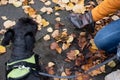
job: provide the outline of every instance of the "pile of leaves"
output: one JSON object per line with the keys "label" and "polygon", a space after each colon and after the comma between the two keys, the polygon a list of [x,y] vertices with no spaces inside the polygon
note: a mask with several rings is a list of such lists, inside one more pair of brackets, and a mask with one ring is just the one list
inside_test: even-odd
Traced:
{"label": "pile of leaves", "polygon": [[[86,10],[90,10],[94,8],[96,3],[91,0],[87,5],[84,4],[84,0],[51,0],[53,1],[47,0],[40,0],[40,2],[43,2],[45,6],[44,6],[38,11],[32,7],[31,6],[32,3],[33,5],[35,0],[1,0],[0,3],[0,5],[4,5],[11,4],[15,6],[16,7],[21,7],[24,11],[25,13],[31,17],[39,24],[38,26],[38,30],[42,30],[42,28],[47,27],[48,34],[44,34],[46,35],[42,38],[46,41],[51,40],[51,37],[55,41],[50,44],[50,48],[51,50],[55,50],[59,55],[63,53],[64,51],[68,50],[68,52],[66,54],[65,62],[74,62],[74,67],[72,68],[65,68],[65,71],[61,73],[61,76],[68,76],[75,72],[76,75],[80,75],[74,80],[89,80],[92,78],[89,76],[95,76],[97,75],[105,72],[105,66],[106,65],[102,66],[96,70],[95,70],[88,74],[84,74],[84,72],[88,70],[98,64],[99,64],[105,60],[108,56],[106,56],[104,51],[99,50],[96,46],[94,42],[94,37],[97,32],[106,25],[112,21],[120,18],[120,13],[119,11],[113,14],[111,14],[107,17],[103,18],[103,19],[96,22],[95,28],[95,32],[91,34],[88,33],[84,31],[79,33],[74,34],[76,33],[69,34],[67,31],[67,30],[64,25],[66,24],[62,23],[61,22],[60,14],[58,11],[62,10],[71,11],[75,13],[81,13],[83,14]],[[39,13],[40,12],[44,13],[48,14],[48,15],[53,13],[54,12],[56,17],[55,19],[56,23],[55,26],[50,27],[49,24],[51,23],[42,17]],[[1,34],[4,34],[6,30],[14,25],[15,25],[15,21],[11,20],[10,20],[5,16],[1,16],[1,18],[5,21],[3,24],[5,28],[0,31]],[[54,69],[55,63],[51,62],[49,62],[46,68],[46,71],[50,74],[55,74],[55,70]],[[51,3],[55,3],[57,5],[52,8],[50,7]],[[74,46],[75,43],[76,49],[70,49],[71,46]],[[102,2],[102,0],[97,0],[98,4]],[[64,28],[61,32],[61,27],[63,28],[64,26]],[[67,79],[59,79],[62,80],[69,80]],[[53,79],[56,80],[60,80],[58,79]],[[54,27],[54,29],[52,28]],[[79,71],[80,70],[82,71]]]}

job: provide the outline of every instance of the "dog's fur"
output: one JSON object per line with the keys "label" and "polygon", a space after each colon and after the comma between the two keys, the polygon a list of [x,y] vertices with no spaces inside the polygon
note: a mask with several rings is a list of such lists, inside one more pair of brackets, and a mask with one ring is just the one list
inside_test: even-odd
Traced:
{"label": "dog's fur", "polygon": [[[8,46],[11,41],[13,47],[12,48],[12,52],[11,57],[9,61],[9,62],[13,62],[13,61],[25,59],[30,57],[34,54],[33,50],[35,41],[35,37],[37,30],[37,23],[30,18],[20,18],[17,22],[15,26],[10,29],[6,32],[3,40],[2,41],[1,45],[6,46],[7,44]],[[25,79],[22,80],[41,80],[39,78],[32,74],[29,75],[31,76],[29,76]],[[21,80],[23,79],[19,79]]]}

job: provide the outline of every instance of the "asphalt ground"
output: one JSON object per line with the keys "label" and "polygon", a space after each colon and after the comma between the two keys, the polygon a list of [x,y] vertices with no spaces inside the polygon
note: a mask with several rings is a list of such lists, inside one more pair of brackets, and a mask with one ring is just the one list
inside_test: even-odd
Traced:
{"label": "asphalt ground", "polygon": [[[56,65],[56,69],[55,67],[57,75],[60,75],[61,72],[63,72],[65,67],[68,67],[73,66],[74,63],[73,62],[69,63],[64,61],[64,59],[67,57],[65,56],[67,51],[62,52],[62,54],[57,54],[56,51],[50,50],[49,47],[50,43],[53,42],[53,39],[49,40],[50,41],[45,41],[43,40],[43,36],[47,34],[47,32],[46,28],[41,29],[43,30],[37,32],[36,39],[37,42],[36,42],[34,51],[35,53],[40,55],[41,59],[40,57],[40,62],[42,65],[42,67],[44,67],[48,64],[47,63],[51,61],[55,63]],[[11,20],[15,20],[15,21],[22,17],[26,17],[27,15],[24,13],[22,8],[21,7],[17,8],[12,5],[8,4],[9,5],[1,6],[0,7],[0,16],[5,16],[9,19]],[[7,62],[9,60],[11,52],[11,47],[8,47],[7,49],[7,53],[6,53],[2,55],[0,55],[0,80],[5,80],[5,62]],[[81,30],[78,30],[74,29],[73,25],[66,19],[66,16],[70,13],[66,11],[59,11],[61,19],[61,23],[62,21],[65,25],[66,26],[62,28],[67,28],[69,33],[79,32]],[[55,19],[55,15],[53,14],[47,15],[49,14],[45,14],[41,16],[46,19],[50,22],[50,25],[49,26],[54,28],[54,24],[56,23]],[[117,65],[115,68],[109,69],[106,71],[106,73],[99,75],[93,78],[93,80],[104,80],[104,76],[108,73],[119,68],[120,66],[120,65]],[[34,5],[30,5],[34,8],[38,11],[39,11],[41,7],[42,9],[43,4],[39,0],[35,0],[35,4]],[[3,26],[4,19],[3,21],[0,17],[0,29],[1,29],[5,28]],[[71,49],[73,49],[76,47],[71,47]],[[50,5],[53,7],[55,4]],[[3,35],[0,35],[1,39]],[[73,80],[75,79],[71,79],[69,80]],[[50,80],[52,80],[51,78]]]}

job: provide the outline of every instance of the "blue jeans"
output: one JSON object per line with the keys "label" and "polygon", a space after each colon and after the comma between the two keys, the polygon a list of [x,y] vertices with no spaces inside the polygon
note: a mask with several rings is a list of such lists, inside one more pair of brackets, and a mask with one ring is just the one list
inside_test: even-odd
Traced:
{"label": "blue jeans", "polygon": [[100,30],[99,30],[94,39],[94,41],[97,47],[100,49],[104,50],[108,52],[117,52],[117,47],[120,41],[120,19],[115,21],[114,21],[107,25],[105,27]]}

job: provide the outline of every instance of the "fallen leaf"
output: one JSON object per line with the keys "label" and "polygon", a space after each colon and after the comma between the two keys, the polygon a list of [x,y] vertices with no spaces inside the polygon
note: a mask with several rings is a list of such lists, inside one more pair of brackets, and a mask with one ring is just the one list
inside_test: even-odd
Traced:
{"label": "fallen leaf", "polygon": [[16,7],[18,7],[22,6],[22,2],[20,1],[16,1],[12,3],[14,4],[13,5]]}
{"label": "fallen leaf", "polygon": [[41,25],[42,18],[41,15],[36,15],[36,17],[35,21],[40,25]]}
{"label": "fallen leaf", "polygon": [[55,11],[64,10],[64,8],[63,7],[55,6],[54,9]]}
{"label": "fallen leaf", "polygon": [[28,6],[24,6],[23,8],[25,13],[29,15],[30,17],[34,18],[38,15],[35,13],[37,13],[35,9],[27,5]]}
{"label": "fallen leaf", "polygon": [[112,68],[116,66],[116,65],[115,61],[110,61],[107,65]]}
{"label": "fallen leaf", "polygon": [[54,78],[54,80],[59,80],[59,78]]}
{"label": "fallen leaf", "polygon": [[6,0],[1,0],[1,4],[4,5],[5,5],[9,2]]}
{"label": "fallen leaf", "polygon": [[64,27],[64,24],[60,22],[58,22],[55,24],[55,28],[58,29],[61,27]]}
{"label": "fallen leaf", "polygon": [[79,53],[79,51],[77,50],[69,50],[71,51],[67,53],[67,58],[71,60],[75,60],[77,56]]}
{"label": "fallen leaf", "polygon": [[48,1],[44,3],[47,7],[48,6],[51,5],[51,1]]}
{"label": "fallen leaf", "polygon": [[0,32],[0,34],[3,34],[7,31],[5,29],[1,29]]}
{"label": "fallen leaf", "polygon": [[50,34],[49,36],[48,34],[44,36],[43,39],[46,41],[50,40]]}
{"label": "fallen leaf", "polygon": [[50,62],[48,63],[48,67],[53,67],[55,64],[56,63]]}
{"label": "fallen leaf", "polygon": [[54,38],[57,37],[59,34],[59,30],[54,30],[52,34],[50,35]]}
{"label": "fallen leaf", "polygon": [[61,15],[57,12],[55,12],[55,15],[57,16]]}
{"label": "fallen leaf", "polygon": [[69,2],[66,7],[65,7],[67,11],[72,10],[74,6],[74,4],[70,2]]}
{"label": "fallen leaf", "polygon": [[46,7],[43,7],[39,10],[44,13],[48,11],[47,10]]}
{"label": "fallen leaf", "polygon": [[4,46],[0,45],[0,54],[2,54],[6,52],[6,48]]}
{"label": "fallen leaf", "polygon": [[38,24],[38,29],[36,30],[41,30],[42,29],[40,24],[39,26]]}
{"label": "fallen leaf", "polygon": [[86,32],[80,32],[80,36],[86,36]]}
{"label": "fallen leaf", "polygon": [[30,4],[34,4],[35,3],[34,0],[32,0],[28,3]]}
{"label": "fallen leaf", "polygon": [[[63,72],[62,71],[61,76],[67,76],[65,72]],[[59,79],[62,80],[69,80],[67,79],[61,78],[63,79]]]}
{"label": "fallen leaf", "polygon": [[[82,53],[77,54],[77,58],[75,59],[75,64],[76,66],[81,66],[84,63],[84,60],[85,60],[84,56],[82,55]],[[78,52],[77,52],[78,53]]]}
{"label": "fallen leaf", "polygon": [[77,3],[78,3],[79,0],[70,0],[70,2]]}
{"label": "fallen leaf", "polygon": [[68,39],[68,35],[66,31],[64,31],[57,36],[55,38],[57,42],[66,42]]}
{"label": "fallen leaf", "polygon": [[62,49],[65,50],[69,48],[71,44],[69,43],[63,43],[62,45]]}
{"label": "fallen leaf", "polygon": [[58,3],[59,0],[51,0],[53,1],[51,2]]}
{"label": "fallen leaf", "polygon": [[59,47],[58,43],[54,42],[52,44],[51,42],[50,49],[53,50],[54,50],[58,47]]}
{"label": "fallen leaf", "polygon": [[114,15],[111,17],[113,20],[116,20],[120,19],[118,16]]}
{"label": "fallen leaf", "polygon": [[44,19],[42,19],[41,22],[44,28],[45,27],[49,25],[49,22]]}
{"label": "fallen leaf", "polygon": [[53,13],[53,9],[51,7],[47,7],[46,10],[47,10],[47,14],[49,14]]}
{"label": "fallen leaf", "polygon": [[68,3],[70,1],[68,0],[62,0],[62,3]]}
{"label": "fallen leaf", "polygon": [[39,0],[42,2],[46,2],[48,0]]}
{"label": "fallen leaf", "polygon": [[65,70],[66,75],[69,76],[72,74],[71,69],[67,68]]}
{"label": "fallen leaf", "polygon": [[17,1],[18,0],[8,0],[8,3],[11,4]]}
{"label": "fallen leaf", "polygon": [[101,67],[97,69],[92,71],[90,74],[92,76],[97,76],[97,75],[102,73],[105,72],[105,65],[101,66]]}
{"label": "fallen leaf", "polygon": [[10,28],[16,24],[16,22],[14,21],[8,20],[3,23],[3,24],[6,29]]}
{"label": "fallen leaf", "polygon": [[60,16],[59,18],[58,16],[56,19],[55,17],[55,21],[60,22],[61,20]]}
{"label": "fallen leaf", "polygon": [[53,32],[53,28],[52,27],[48,27],[50,28],[47,28],[47,32]]}
{"label": "fallen leaf", "polygon": [[55,74],[54,68],[52,67],[46,67],[46,69],[49,75],[50,74],[52,75]]}
{"label": "fallen leaf", "polygon": [[81,37],[81,35],[78,39],[78,44],[81,50],[83,50],[87,44],[88,43],[86,39],[86,37]]}
{"label": "fallen leaf", "polygon": [[91,39],[90,42],[92,46],[90,47],[93,49],[98,50],[98,49],[95,44],[94,41],[94,39]]}
{"label": "fallen leaf", "polygon": [[87,74],[77,72],[76,75],[80,75],[77,77],[76,78],[75,80],[90,80],[90,76]]}
{"label": "fallen leaf", "polygon": [[74,39],[73,35],[69,35],[68,38],[69,39],[65,42],[70,43],[71,43]]}
{"label": "fallen leaf", "polygon": [[62,50],[59,46],[57,48],[56,46],[56,51],[60,54],[61,54]]}
{"label": "fallen leaf", "polygon": [[7,20],[7,17],[5,16],[1,16],[1,17],[3,20]]}
{"label": "fallen leaf", "polygon": [[74,9],[72,9],[74,13],[84,13],[86,10],[85,6],[83,5],[85,4],[80,5],[82,4],[77,4],[72,8]]}

